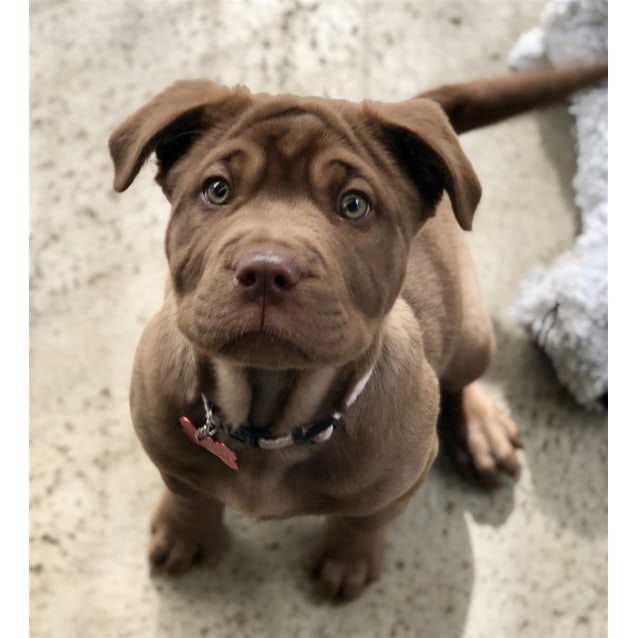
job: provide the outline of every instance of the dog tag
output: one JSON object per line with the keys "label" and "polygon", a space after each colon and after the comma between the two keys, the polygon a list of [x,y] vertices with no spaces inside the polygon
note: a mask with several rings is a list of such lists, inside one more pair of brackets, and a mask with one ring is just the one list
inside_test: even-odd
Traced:
{"label": "dog tag", "polygon": [[236,453],[222,442],[215,441],[212,436],[205,434],[202,435],[198,433],[198,428],[185,416],[181,416],[180,421],[183,432],[191,442],[207,450],[217,457],[226,465],[234,470],[238,470],[237,458]]}

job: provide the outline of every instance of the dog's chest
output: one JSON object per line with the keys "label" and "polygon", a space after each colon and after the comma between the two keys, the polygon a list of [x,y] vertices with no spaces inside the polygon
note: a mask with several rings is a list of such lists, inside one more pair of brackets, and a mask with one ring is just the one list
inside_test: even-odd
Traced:
{"label": "dog's chest", "polygon": [[200,473],[200,486],[209,494],[230,508],[246,516],[257,520],[278,519],[301,515],[320,515],[333,514],[345,511],[363,515],[370,509],[370,483],[374,484],[374,471],[370,477],[363,463],[353,471],[341,456],[333,463],[327,462],[324,455],[317,459],[316,446],[296,446],[282,451],[270,451],[238,447],[237,454],[238,470],[234,471],[224,467],[220,459],[210,458],[212,472]]}
{"label": "dog's chest", "polygon": [[[243,449],[239,449],[237,461],[239,470],[216,472],[207,479],[207,491],[213,496],[229,507],[251,518],[259,520],[281,518],[306,513],[313,508],[313,499],[308,490],[300,487],[307,482],[293,476],[287,463],[281,459],[269,458],[254,458],[260,455],[268,454],[276,456],[268,452]],[[222,463],[217,459],[211,458],[211,463]]]}

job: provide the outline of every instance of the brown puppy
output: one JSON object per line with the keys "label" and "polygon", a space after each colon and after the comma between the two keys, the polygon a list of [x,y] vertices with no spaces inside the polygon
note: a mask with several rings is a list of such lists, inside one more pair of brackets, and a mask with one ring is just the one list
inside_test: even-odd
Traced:
{"label": "brown puppy", "polygon": [[[556,81],[559,72],[508,77],[491,85],[444,87],[422,98],[391,104],[252,94],[242,87],[231,89],[206,81],[180,81],[153,99],[116,129],[110,140],[117,192],[127,189],[151,152],[158,158],[157,180],[173,207],[165,244],[170,273],[163,307],[146,328],[137,351],[131,387],[131,411],[138,437],[168,486],[153,517],[149,559],[166,573],[181,573],[220,540],[225,504],[259,520],[320,513],[328,518],[305,563],[329,597],[354,598],[380,571],[388,527],[427,475],[437,452],[437,420],[442,406],[442,424],[457,461],[490,485],[497,482],[500,470],[515,475],[519,468],[515,449],[521,442],[515,423],[498,410],[477,381],[486,368],[493,348],[492,332],[462,232],[470,229],[480,194],[480,184],[453,131],[470,129],[559,96],[605,74],[601,66],[597,71],[577,71]],[[526,99],[515,100],[536,82]]]}

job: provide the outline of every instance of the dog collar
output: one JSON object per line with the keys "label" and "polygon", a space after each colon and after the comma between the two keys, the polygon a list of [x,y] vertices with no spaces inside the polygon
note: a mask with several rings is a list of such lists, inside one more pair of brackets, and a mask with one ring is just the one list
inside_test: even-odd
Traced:
{"label": "dog collar", "polygon": [[234,439],[250,446],[268,450],[279,449],[294,445],[322,443],[330,439],[336,427],[343,420],[343,412],[353,404],[363,391],[372,375],[372,366],[357,383],[347,397],[341,410],[337,410],[328,418],[308,426],[300,426],[283,436],[275,436],[266,428],[261,428],[249,423],[233,427],[228,424],[220,408],[213,403],[202,392],[201,397],[205,413],[205,424],[198,428],[185,416],[179,417],[183,432],[192,442],[206,449],[222,460],[225,464],[233,469],[238,470],[236,453],[217,438],[220,431],[226,433]]}

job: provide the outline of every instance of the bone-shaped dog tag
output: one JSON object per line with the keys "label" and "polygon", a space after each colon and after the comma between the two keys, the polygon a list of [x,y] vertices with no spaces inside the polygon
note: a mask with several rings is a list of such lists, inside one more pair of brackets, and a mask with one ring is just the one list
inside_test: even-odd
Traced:
{"label": "bone-shaped dog tag", "polygon": [[185,416],[181,416],[180,421],[182,426],[182,430],[189,440],[193,443],[207,450],[217,457],[225,464],[233,470],[238,470],[237,457],[234,451],[226,446],[223,442],[215,441],[213,437],[208,434],[200,434],[197,427]]}

